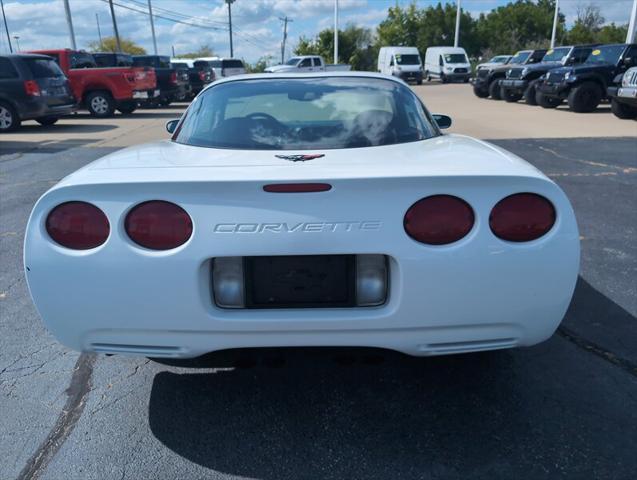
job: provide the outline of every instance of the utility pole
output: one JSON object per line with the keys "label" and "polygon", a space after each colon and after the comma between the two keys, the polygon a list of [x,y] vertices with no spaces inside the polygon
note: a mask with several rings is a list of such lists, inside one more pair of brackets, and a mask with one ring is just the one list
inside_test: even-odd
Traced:
{"label": "utility pole", "polygon": [[460,22],[461,16],[461,0],[456,0],[457,4],[457,11],[455,28],[454,47],[458,47],[459,45]]}
{"label": "utility pole", "polygon": [[637,38],[637,0],[633,0],[633,4],[629,24],[626,40],[626,43],[634,43]]}
{"label": "utility pole", "polygon": [[96,18],[96,21],[98,33],[99,43],[101,47],[102,44],[102,38],[100,25],[99,20],[99,14],[97,13],[95,14]]}
{"label": "utility pole", "polygon": [[555,0],[555,8],[553,24],[551,38],[550,49],[554,48],[555,44],[556,36],[557,25],[559,16],[559,0]]}
{"label": "utility pole", "polygon": [[154,54],[156,55],[158,54],[156,38],[153,17],[151,0],[148,0],[148,5],[150,20],[152,36],[154,49]]}
{"label": "utility pole", "polygon": [[293,21],[286,16],[283,18],[279,17],[280,20],[284,22],[283,37],[282,43],[281,46],[281,62],[283,65],[284,61],[285,53],[285,48],[287,36],[287,25],[288,23]]}
{"label": "utility pole", "polygon": [[334,3],[334,56],[333,63],[338,65],[338,11],[339,9],[338,0],[335,0]]}
{"label": "utility pole", "polygon": [[231,9],[231,5],[236,0],[225,0],[228,6],[228,11],[229,31],[230,53],[230,57],[232,58],[234,57],[233,52],[233,45],[232,24]]}
{"label": "utility pole", "polygon": [[76,46],[75,37],[72,20],[70,8],[68,0],[64,0],[64,6],[66,17],[67,24],[69,32],[71,42],[71,46],[73,50],[77,50]]}
{"label": "utility pole", "polygon": [[120,54],[122,50],[121,47],[120,39],[114,10],[113,4],[113,0],[109,0],[109,5],[112,19],[114,32],[116,40],[117,50]]}
{"label": "utility pole", "polygon": [[13,53],[13,51],[7,21],[5,13],[4,8],[3,0],[0,0],[0,6],[2,11],[5,29],[8,42],[9,48],[10,53]]}
{"label": "utility pole", "polygon": [[173,44],[171,47],[172,53],[172,57],[174,58],[176,57],[175,53],[175,49]]}

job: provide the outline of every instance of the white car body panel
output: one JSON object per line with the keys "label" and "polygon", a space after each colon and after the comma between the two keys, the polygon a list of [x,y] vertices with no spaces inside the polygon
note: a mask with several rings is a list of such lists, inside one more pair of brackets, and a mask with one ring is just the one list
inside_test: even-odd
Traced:
{"label": "white car body panel", "polygon": [[[41,197],[34,208],[26,232],[24,258],[29,290],[46,325],[62,343],[77,350],[165,357],[191,357],[226,348],[280,346],[366,346],[388,348],[414,355],[434,355],[533,345],[550,337],[562,320],[571,299],[579,269],[579,236],[574,214],[566,196],[558,186],[520,158],[490,144],[459,135],[445,135],[418,142],[352,149],[311,151],[325,157],[297,164],[274,156],[278,151],[229,150],[188,146],[166,140],[115,152],[69,175]],[[211,260],[216,257],[285,255],[358,254],[386,254],[389,259],[389,298],[379,307],[227,310],[217,307],[212,297]],[[472,206],[476,219],[472,232],[456,243],[437,247],[416,242],[405,233],[402,217],[415,201],[433,194],[458,195]],[[192,237],[183,245],[170,251],[150,251],[136,245],[127,236],[122,225],[126,214],[137,203],[159,199],[177,203],[189,213],[194,225]],[[518,192],[534,192],[551,200],[557,212],[556,224],[545,236],[527,243],[504,242],[493,235],[488,225],[489,212],[500,199]],[[112,226],[108,240],[96,249],[82,251],[69,250],[51,241],[45,229],[45,219],[54,206],[70,200],[87,201],[102,209]],[[263,184],[289,181],[326,182],[334,187],[328,192],[291,194],[264,193]],[[264,230],[263,224],[280,226]],[[285,150],[285,154],[308,153]]]}

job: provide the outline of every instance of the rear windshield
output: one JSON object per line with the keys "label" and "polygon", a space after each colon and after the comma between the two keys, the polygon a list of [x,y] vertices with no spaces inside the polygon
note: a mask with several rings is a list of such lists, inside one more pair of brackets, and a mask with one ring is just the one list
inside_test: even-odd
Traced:
{"label": "rear windshield", "polygon": [[96,68],[97,65],[92,55],[82,52],[72,52],[70,55],[70,68],[75,69],[92,68]]}
{"label": "rear windshield", "polygon": [[64,74],[55,61],[51,59],[39,59],[33,58],[31,59],[23,59],[23,60],[31,72],[34,78],[40,78],[63,77]]}
{"label": "rear windshield", "polygon": [[222,60],[222,68],[244,68],[243,62],[240,60]]}
{"label": "rear windshield", "polygon": [[93,54],[95,61],[99,67],[129,67],[133,65],[133,61],[131,55],[111,54]]}
{"label": "rear windshield", "polygon": [[396,54],[395,56],[397,65],[421,65],[421,60],[419,55],[413,54]]}
{"label": "rear windshield", "polygon": [[206,147],[260,150],[340,149],[394,144],[418,141],[437,135],[438,130],[418,99],[409,88],[391,80],[368,78],[321,77],[317,78],[243,80],[221,84],[207,90],[193,101],[175,138],[178,143]]}
{"label": "rear windshield", "polygon": [[171,62],[171,64],[173,68],[182,69],[189,69],[188,64],[184,63],[176,62]]}
{"label": "rear windshield", "polygon": [[459,63],[468,63],[466,56],[463,54],[444,54],[444,58],[446,63],[450,64]]}
{"label": "rear windshield", "polygon": [[571,49],[570,47],[564,47],[548,50],[542,59],[542,62],[561,62],[565,61]]}
{"label": "rear windshield", "polygon": [[508,63],[513,64],[515,63],[520,64],[524,63],[528,59],[532,52],[528,51],[521,51],[519,52],[518,52],[510,59]]}

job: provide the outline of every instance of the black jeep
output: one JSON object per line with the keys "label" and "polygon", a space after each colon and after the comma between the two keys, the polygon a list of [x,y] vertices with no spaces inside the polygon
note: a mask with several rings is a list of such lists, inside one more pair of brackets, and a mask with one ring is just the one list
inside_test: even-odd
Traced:
{"label": "black jeep", "polygon": [[508,69],[506,73],[506,78],[500,81],[500,97],[508,102],[516,102],[523,98],[528,105],[536,105],[536,85],[540,77],[553,69],[569,65],[578,65],[584,62],[596,45],[583,45],[581,46],[564,46],[549,50],[542,59],[541,63],[525,66],[514,66]]}
{"label": "black jeep", "polygon": [[481,68],[477,70],[475,76],[472,80],[473,90],[475,95],[481,98],[491,97],[496,100],[500,100],[500,88],[499,84],[500,80],[505,78],[505,75],[508,69],[516,65],[527,65],[539,63],[547,51],[542,49],[540,50],[525,50],[519,51],[510,59],[509,63],[491,68]]}
{"label": "black jeep", "polygon": [[623,119],[637,119],[637,67],[633,67],[624,73],[617,76],[613,82],[613,86],[609,86],[607,90],[607,95],[611,100],[611,110],[616,117]]}
{"label": "black jeep", "polygon": [[567,98],[569,107],[574,112],[582,113],[594,111],[602,100],[606,98],[607,89],[617,75],[622,74],[629,68],[637,65],[637,44],[610,44],[600,46],[594,49],[583,64],[576,66],[564,67],[552,70],[542,77],[542,81],[537,84],[537,101],[543,108],[555,108]]}

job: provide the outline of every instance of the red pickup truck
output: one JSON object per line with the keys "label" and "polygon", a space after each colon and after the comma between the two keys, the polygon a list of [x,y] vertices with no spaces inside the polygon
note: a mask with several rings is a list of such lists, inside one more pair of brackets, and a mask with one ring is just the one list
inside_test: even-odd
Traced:
{"label": "red pickup truck", "polygon": [[30,52],[47,55],[53,57],[67,77],[76,100],[89,110],[90,114],[97,117],[107,117],[112,115],[116,109],[125,114],[132,113],[137,107],[139,101],[151,99],[159,95],[155,73],[152,68],[136,67],[121,67],[99,68],[91,54],[84,52],[66,49],[62,50],[41,50]]}

